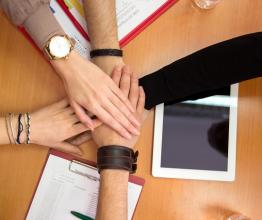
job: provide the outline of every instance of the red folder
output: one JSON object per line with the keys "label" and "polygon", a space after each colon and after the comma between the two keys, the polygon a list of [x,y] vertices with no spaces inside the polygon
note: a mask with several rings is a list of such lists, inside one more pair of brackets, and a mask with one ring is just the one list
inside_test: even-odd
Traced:
{"label": "red folder", "polygon": [[[164,4],[157,10],[143,21],[134,29],[129,33],[122,39],[119,41],[121,47],[123,47],[127,44],[133,39],[148,26],[153,22],[179,0],[169,0]],[[71,13],[64,1],[65,0],[56,0],[78,30],[83,36],[85,38],[88,40],[89,40],[88,34],[86,32],[75,18]]]}
{"label": "red folder", "polygon": [[[30,201],[30,203],[26,212],[25,218],[24,218],[25,220],[28,214],[32,203],[37,189],[41,179],[43,172],[44,172],[47,161],[50,155],[52,155],[71,161],[78,161],[85,164],[95,167],[96,167],[96,163],[95,162],[83,159],[69,154],[54,150],[50,149],[48,154],[46,158],[45,162],[41,171],[41,173],[37,182],[34,192]],[[139,177],[132,175],[130,175],[129,178],[129,182],[142,186],[142,190],[141,192],[142,194],[144,183],[145,185],[145,180]],[[137,207],[136,206],[134,213],[135,213]],[[139,200],[138,200],[137,205],[139,201]],[[140,199],[140,197],[138,198]]]}
{"label": "red folder", "polygon": [[[165,12],[179,0],[169,0],[164,4],[157,10],[143,21],[134,29],[129,33],[122,39],[121,39],[119,43],[121,47],[123,47],[127,44],[133,39],[160,16]],[[57,2],[66,14],[77,29],[82,35],[85,39],[89,41],[89,38],[87,33],[86,32],[75,18],[71,13],[64,1],[65,0],[56,0]],[[42,53],[40,49],[37,46],[31,37],[26,31],[23,27],[19,27],[20,30],[23,34],[34,46],[38,51]]]}

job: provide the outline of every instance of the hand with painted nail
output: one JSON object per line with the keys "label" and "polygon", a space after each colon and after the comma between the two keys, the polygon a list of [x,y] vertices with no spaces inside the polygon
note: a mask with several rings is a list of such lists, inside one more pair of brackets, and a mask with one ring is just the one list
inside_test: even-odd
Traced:
{"label": "hand with painted nail", "polygon": [[[128,98],[136,112],[135,111],[135,116],[139,123],[142,123],[144,113],[145,95],[142,87],[139,87],[138,80],[137,76],[131,72],[129,68],[125,66],[122,71],[117,68],[113,71],[112,77],[114,81],[120,88],[125,95]],[[98,146],[116,145],[120,145],[128,147],[133,148],[137,140],[139,135],[139,131],[134,135],[130,136],[128,139],[124,138],[117,133],[107,125],[103,124],[95,129],[92,133],[92,137]]]}
{"label": "hand with painted nail", "polygon": [[137,130],[140,125],[134,115],[134,110],[129,100],[128,99],[110,77],[94,64],[78,55],[76,52],[72,51],[68,59],[51,61],[52,65],[59,74],[63,80],[65,88],[69,98],[69,101],[76,114],[81,122],[92,130],[94,128],[92,120],[85,111],[87,111],[94,115],[104,123],[116,131],[122,136],[127,138],[131,136],[131,134],[137,134]]}

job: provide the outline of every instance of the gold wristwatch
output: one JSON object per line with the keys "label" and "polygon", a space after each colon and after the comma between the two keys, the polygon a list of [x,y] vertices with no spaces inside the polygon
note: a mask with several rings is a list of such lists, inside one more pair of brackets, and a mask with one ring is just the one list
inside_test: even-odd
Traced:
{"label": "gold wristwatch", "polygon": [[74,48],[75,44],[75,40],[66,35],[55,35],[49,39],[44,48],[44,51],[50,60],[68,59],[70,53]]}

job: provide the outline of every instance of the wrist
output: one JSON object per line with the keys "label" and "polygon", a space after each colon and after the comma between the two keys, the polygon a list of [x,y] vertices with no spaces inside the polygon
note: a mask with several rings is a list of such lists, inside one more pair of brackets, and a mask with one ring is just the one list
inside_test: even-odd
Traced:
{"label": "wrist", "polygon": [[138,151],[134,152],[133,150],[129,148],[124,146],[114,145],[110,145],[108,146],[104,146],[99,148],[97,154],[97,166],[99,173],[103,170],[124,170],[130,173],[135,173],[137,168],[137,164]]}
{"label": "wrist", "polygon": [[110,66],[114,67],[118,65],[124,65],[123,57],[111,56],[96,56],[98,57],[93,57],[91,60],[91,61],[99,66],[101,65],[102,66],[101,64],[108,65],[112,65]]}
{"label": "wrist", "polygon": [[[22,121],[23,129],[23,131],[20,136],[20,143],[22,144],[26,143],[27,138],[26,131],[26,125],[24,121]],[[18,117],[17,115],[16,117]]]}
{"label": "wrist", "polygon": [[123,57],[123,50],[112,48],[108,48],[104,49],[100,49],[92,50],[90,52],[90,56],[91,58],[100,57],[108,56],[113,57]]}
{"label": "wrist", "polygon": [[99,56],[91,59],[91,61],[106,73],[109,75],[111,75],[115,67],[118,66],[122,67],[124,66],[124,62],[122,57],[110,56]]}
{"label": "wrist", "polygon": [[[21,114],[21,122],[22,126],[23,130],[22,128],[22,133],[20,135],[20,143],[23,144],[23,143],[26,144],[30,144],[31,139],[30,141],[31,125],[31,115],[28,113],[24,113],[26,114]],[[18,118],[20,116],[19,114]]]}
{"label": "wrist", "polygon": [[92,42],[91,47],[92,50],[96,50],[108,48],[121,49],[118,41],[116,38],[112,39],[107,39],[106,41],[100,42],[102,41],[96,42],[96,40],[94,37],[93,41],[90,42]]}
{"label": "wrist", "polygon": [[21,116],[21,120],[20,120],[22,127],[22,129],[20,135],[18,134],[19,126],[19,115],[13,115],[13,117],[10,117],[10,124],[11,134],[13,141],[13,143],[18,144],[19,142],[17,141],[20,141],[20,144],[24,144],[26,141],[26,124],[24,120],[24,116],[22,114]]}
{"label": "wrist", "polygon": [[129,172],[125,170],[109,169],[103,169],[105,170],[101,170],[100,175],[104,177],[107,177],[111,176],[118,179],[118,178],[122,178],[124,177],[128,178],[129,176]]}
{"label": "wrist", "polygon": [[103,147],[118,146],[123,146],[131,150],[133,150],[133,147],[127,144],[122,144],[118,142],[106,142],[104,143],[100,146],[97,148],[99,149]]}
{"label": "wrist", "polygon": [[107,63],[122,64],[124,64],[123,57],[113,56],[99,56],[91,58],[91,61],[94,63],[106,62]]}
{"label": "wrist", "polygon": [[[77,63],[81,62],[81,56],[74,50],[72,50],[69,55],[68,58],[64,59],[56,60],[50,60],[51,65],[52,65],[58,74],[64,81],[68,81],[72,75],[72,72],[76,73],[76,71],[74,71],[74,69]],[[75,75],[74,76],[75,78]]]}
{"label": "wrist", "polygon": [[32,113],[31,116],[30,137],[30,143],[35,144],[39,144],[39,135],[40,135],[42,134],[38,134],[38,130],[41,130],[41,123],[38,122],[40,121],[36,119],[35,114],[36,113]]}

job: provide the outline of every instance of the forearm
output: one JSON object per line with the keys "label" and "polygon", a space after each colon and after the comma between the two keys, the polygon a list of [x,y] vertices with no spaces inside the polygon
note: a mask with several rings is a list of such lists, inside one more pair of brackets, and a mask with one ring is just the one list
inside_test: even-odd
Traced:
{"label": "forearm", "polygon": [[23,24],[24,27],[41,51],[43,49],[47,41],[53,36],[58,34],[63,35],[66,33],[64,31],[57,21],[51,10],[49,6],[49,4],[41,4],[37,9],[37,10],[28,17]]}
{"label": "forearm", "polygon": [[158,104],[184,99],[190,96],[210,90],[214,90],[220,88],[239,82],[256,77],[262,76],[262,33],[255,33],[250,35],[246,35],[216,44],[199,51],[177,61],[151,74],[140,79],[140,83],[144,88],[146,95],[146,108],[149,109]]}
{"label": "forearm", "polygon": [[[84,5],[89,35],[90,36],[91,44],[92,49],[119,49],[119,45],[117,31],[116,11],[115,6],[115,0],[99,0],[95,1],[89,0],[85,0]],[[123,66],[123,61],[122,57],[110,56],[99,56],[93,58],[92,61],[100,68],[106,73],[110,75],[115,67],[116,66]]]}
{"label": "forearm", "polygon": [[119,48],[118,38],[117,33],[117,27],[115,7],[115,0],[95,0],[97,1],[89,0],[85,0],[84,5],[87,23],[89,35],[91,41],[91,45],[92,49],[99,49],[112,48],[116,49]]}
{"label": "forearm", "polygon": [[109,170],[102,170],[100,177],[100,189],[96,219],[97,220],[126,220],[128,212],[127,207],[128,182],[129,175],[129,171],[119,170],[113,170],[107,169]]}
{"label": "forearm", "polygon": [[50,0],[0,0],[0,6],[4,11],[14,25],[23,26],[29,34],[40,49],[42,49],[44,45],[50,37],[56,34],[64,34],[64,32],[56,20],[49,6]]}
{"label": "forearm", "polygon": [[[97,1],[85,0],[84,5],[89,35],[91,41],[91,45],[92,49],[105,49],[109,48],[118,49],[119,47],[118,39],[117,34],[115,8],[115,0],[109,0],[105,1],[99,0]],[[74,50],[70,55],[68,60],[56,61],[51,61],[51,64],[55,67],[56,71],[63,79],[67,78],[66,74],[71,67],[81,59],[77,53]],[[111,63],[114,63],[114,65],[123,64],[122,58],[120,57],[102,56],[104,57],[97,57],[93,59],[93,62],[101,68],[106,74],[111,74],[112,70]],[[87,64],[89,61],[86,61]]]}
{"label": "forearm", "polygon": [[[138,139],[138,135],[134,135],[129,139],[123,138],[106,125],[102,125],[96,129],[92,134],[93,139],[100,148],[98,149],[97,156],[97,166],[100,171],[100,190],[97,214],[97,220],[127,220],[128,214],[128,208],[127,204],[128,198],[128,186],[129,172],[135,173],[137,166],[137,160],[138,152],[132,150]],[[122,91],[126,91],[126,95],[129,94],[129,99],[136,110],[136,117],[142,125],[144,109],[145,96],[143,90],[138,85],[138,80],[134,74],[127,69],[123,73],[123,75],[119,75],[119,79],[114,75],[113,75],[116,82],[119,80],[120,88]],[[123,170],[117,170],[121,168]],[[115,170],[111,168],[116,168]]]}

